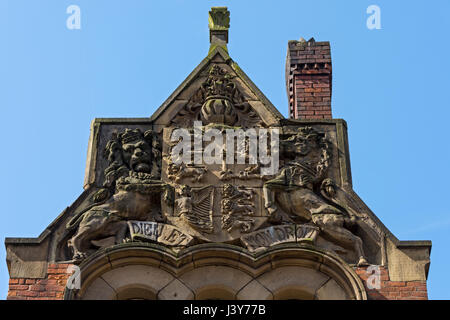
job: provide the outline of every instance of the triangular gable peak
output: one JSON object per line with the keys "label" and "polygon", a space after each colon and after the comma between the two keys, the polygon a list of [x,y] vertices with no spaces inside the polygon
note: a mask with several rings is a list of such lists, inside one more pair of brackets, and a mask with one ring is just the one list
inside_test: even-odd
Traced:
{"label": "triangular gable peak", "polygon": [[[194,121],[208,121],[208,117],[202,114],[202,106],[209,100],[221,95],[221,101],[230,101],[229,108],[224,116],[228,114],[231,119],[224,119],[225,124],[242,127],[253,126],[271,127],[279,125],[280,120],[284,118],[281,114],[234,61],[230,58],[225,47],[212,44],[208,55],[181,84],[153,115],[151,119],[155,125],[165,126],[188,127],[192,126]],[[216,105],[210,113],[217,114],[215,108],[222,108]]]}

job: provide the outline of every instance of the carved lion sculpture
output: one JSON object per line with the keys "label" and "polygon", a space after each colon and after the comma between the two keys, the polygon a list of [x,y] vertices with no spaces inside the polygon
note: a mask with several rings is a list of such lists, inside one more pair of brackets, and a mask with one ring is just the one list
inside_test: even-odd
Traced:
{"label": "carved lion sculpture", "polygon": [[69,241],[69,245],[73,250],[73,261],[80,261],[86,257],[92,245],[92,241],[103,239],[113,236],[116,244],[122,242],[127,232],[127,220],[155,220],[156,218],[151,216],[152,208],[156,205],[153,199],[164,190],[166,190],[166,185],[158,181],[142,178],[149,175],[131,172],[128,177],[120,177],[116,183],[116,193],[104,203],[92,206],[74,217],[69,222],[66,227],[70,230],[77,228],[75,233]]}
{"label": "carved lion sculpture", "polygon": [[[347,247],[353,247],[358,255],[358,265],[367,265],[361,239],[347,228],[350,222],[356,219],[333,202],[333,186],[330,179],[325,179],[325,174],[329,164],[328,143],[323,133],[319,133],[310,127],[303,127],[299,132],[283,142],[287,151],[294,158],[283,167],[275,178],[266,182],[263,189],[265,200],[265,207],[273,217],[277,214],[278,206],[289,215],[306,222],[314,222],[328,238]],[[319,188],[323,192],[317,191]]]}
{"label": "carved lion sculpture", "polygon": [[130,171],[150,174],[151,178],[156,180],[160,179],[160,166],[161,158],[159,141],[156,134],[151,129],[143,132],[139,129],[132,130],[127,128],[122,133],[113,133],[104,150],[104,157],[108,162],[108,166],[104,172],[105,178],[103,184],[103,188],[98,191],[94,196],[94,202],[101,202],[105,200],[114,193],[115,184],[117,179],[121,177],[126,177]]}

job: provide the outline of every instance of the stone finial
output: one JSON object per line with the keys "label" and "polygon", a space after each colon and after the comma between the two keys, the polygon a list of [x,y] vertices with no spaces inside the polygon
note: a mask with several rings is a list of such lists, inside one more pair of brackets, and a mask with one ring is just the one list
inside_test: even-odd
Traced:
{"label": "stone finial", "polygon": [[211,45],[218,45],[222,46],[226,48],[226,44],[228,43],[228,30],[230,26],[230,13],[226,7],[212,7],[209,13],[209,17],[210,41]]}
{"label": "stone finial", "polygon": [[209,28],[212,30],[228,30],[230,25],[230,13],[227,9],[227,7],[212,7],[210,12],[209,13]]}

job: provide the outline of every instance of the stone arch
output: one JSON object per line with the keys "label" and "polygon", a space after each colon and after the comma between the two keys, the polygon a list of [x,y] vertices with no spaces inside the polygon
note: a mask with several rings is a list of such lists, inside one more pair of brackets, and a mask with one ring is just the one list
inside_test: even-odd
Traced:
{"label": "stone arch", "polygon": [[[349,298],[344,289],[340,286],[329,276],[318,270],[297,266],[285,266],[269,271],[256,279],[273,294],[273,298],[277,300],[297,299],[302,300],[307,300],[322,299],[327,300],[336,298],[345,300]],[[331,287],[326,284],[331,281],[337,284]]]}
{"label": "stone arch", "polygon": [[100,275],[84,291],[81,299],[116,299],[120,300],[139,299],[154,300],[160,290],[169,284],[174,278],[171,274],[158,268],[152,266],[137,264],[135,265],[131,264],[109,270]]}
{"label": "stone arch", "polygon": [[122,288],[120,288],[117,292],[117,299],[120,300],[156,300],[156,296],[154,292],[151,289],[137,285],[131,285],[133,286]]}
{"label": "stone arch", "polygon": [[236,295],[243,286],[252,280],[252,277],[246,273],[236,268],[221,265],[217,266],[212,265],[195,268],[187,272],[182,274],[179,278],[183,283],[194,291],[195,298],[200,300],[207,299],[212,299],[235,300]]}
{"label": "stone arch", "polygon": [[235,293],[228,289],[230,288],[225,288],[218,286],[211,286],[213,287],[208,287],[202,288],[195,293],[196,300],[235,300]]}
{"label": "stone arch", "polygon": [[82,285],[79,291],[66,290],[64,299],[222,299],[233,300],[300,299],[349,299],[366,300],[367,296],[363,284],[352,268],[334,254],[317,249],[296,244],[273,247],[258,255],[253,255],[239,247],[221,244],[206,244],[190,247],[176,254],[163,247],[155,245],[130,243],[118,245],[98,252],[89,258],[80,265]]}

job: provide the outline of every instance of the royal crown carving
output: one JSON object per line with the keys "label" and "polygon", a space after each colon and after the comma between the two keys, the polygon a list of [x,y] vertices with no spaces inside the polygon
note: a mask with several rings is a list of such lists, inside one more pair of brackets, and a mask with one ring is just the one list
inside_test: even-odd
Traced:
{"label": "royal crown carving", "polygon": [[221,124],[229,126],[238,126],[249,127],[262,124],[262,120],[244,97],[235,84],[231,74],[219,65],[213,64],[209,69],[205,80],[197,90],[191,97],[187,103],[179,113],[172,121],[173,125],[184,127],[192,127],[194,121],[202,121],[204,125],[213,124]]}

